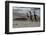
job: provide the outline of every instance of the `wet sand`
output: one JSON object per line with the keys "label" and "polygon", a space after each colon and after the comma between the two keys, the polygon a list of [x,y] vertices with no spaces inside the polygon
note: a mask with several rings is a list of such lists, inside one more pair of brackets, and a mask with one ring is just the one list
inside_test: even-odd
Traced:
{"label": "wet sand", "polygon": [[40,22],[39,21],[35,21],[27,20],[13,20],[13,28],[17,28],[26,27],[40,27]]}

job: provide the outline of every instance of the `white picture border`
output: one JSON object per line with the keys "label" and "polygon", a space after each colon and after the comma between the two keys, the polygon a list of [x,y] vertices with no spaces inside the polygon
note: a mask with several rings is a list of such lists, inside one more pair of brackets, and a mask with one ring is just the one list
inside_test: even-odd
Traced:
{"label": "white picture border", "polygon": [[[27,31],[36,31],[43,30],[43,5],[39,5],[33,4],[26,4],[14,3],[9,3],[9,32],[16,32]],[[13,8],[12,7],[14,6],[25,7],[33,7],[40,8],[40,27],[32,27],[20,28],[13,28]]]}

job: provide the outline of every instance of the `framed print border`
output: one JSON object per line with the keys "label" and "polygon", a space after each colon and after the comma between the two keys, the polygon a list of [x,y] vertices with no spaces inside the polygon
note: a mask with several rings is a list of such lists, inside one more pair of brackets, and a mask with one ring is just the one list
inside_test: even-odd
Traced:
{"label": "framed print border", "polygon": [[[22,2],[18,1],[5,1],[5,34],[13,34],[24,33],[28,33],[39,32],[45,32],[45,3],[41,3],[33,2],[24,2],[20,1]],[[16,32],[9,32],[9,3],[17,3],[28,4],[37,4],[35,5],[39,4],[37,5],[43,5],[43,30],[35,31],[28,31]]]}

